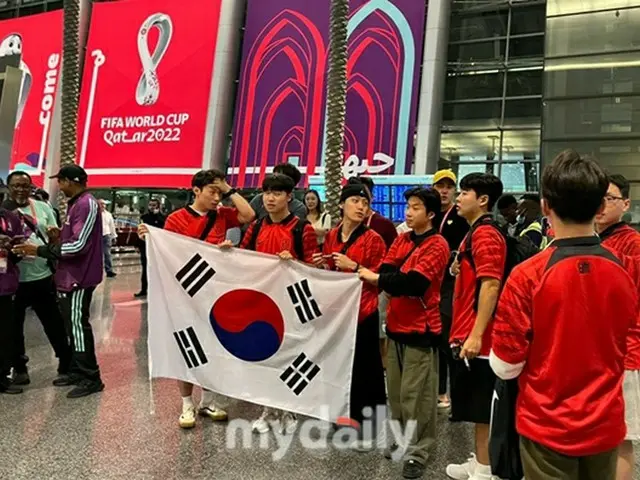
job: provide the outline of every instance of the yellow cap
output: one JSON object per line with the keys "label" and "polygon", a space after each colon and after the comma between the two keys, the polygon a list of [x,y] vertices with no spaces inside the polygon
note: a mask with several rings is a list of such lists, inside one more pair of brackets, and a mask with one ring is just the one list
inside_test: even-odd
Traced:
{"label": "yellow cap", "polygon": [[438,171],[434,174],[433,181],[434,185],[445,179],[448,179],[450,180],[455,184],[453,185],[457,184],[457,178],[454,172],[450,169],[444,169]]}

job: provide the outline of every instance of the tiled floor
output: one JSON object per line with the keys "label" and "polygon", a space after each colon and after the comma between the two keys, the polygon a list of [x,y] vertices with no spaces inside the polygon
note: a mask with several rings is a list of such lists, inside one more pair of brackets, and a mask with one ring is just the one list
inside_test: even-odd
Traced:
{"label": "tiled floor", "polygon": [[[191,431],[180,430],[177,425],[180,400],[173,381],[154,381],[153,402],[150,393],[147,364],[145,304],[132,298],[138,287],[138,276],[132,266],[120,266],[118,279],[106,281],[98,290],[93,301],[93,325],[99,344],[99,359],[106,388],[103,393],[79,400],[67,400],[64,395],[67,389],[57,389],[50,384],[56,372],[54,358],[37,319],[29,317],[26,330],[32,383],[24,394],[19,396],[0,395],[0,480],[112,479],[161,480],[178,479],[279,479],[400,479],[401,466],[384,459],[379,452],[363,454],[328,449],[305,450],[297,439],[283,458],[274,462],[273,454],[277,449],[272,437],[271,448],[260,449],[258,437],[253,438],[254,449],[227,448],[225,426],[204,419]],[[473,448],[468,426],[449,423],[444,415],[440,417],[437,449],[424,478],[436,480],[445,479],[444,467],[450,460],[463,460]],[[233,402],[229,407],[230,418],[254,418],[259,408]]]}

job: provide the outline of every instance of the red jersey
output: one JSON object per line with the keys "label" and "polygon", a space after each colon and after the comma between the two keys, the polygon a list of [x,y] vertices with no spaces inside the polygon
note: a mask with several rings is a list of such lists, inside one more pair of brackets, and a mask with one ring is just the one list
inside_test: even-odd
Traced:
{"label": "red jersey", "polygon": [[640,278],[636,261],[629,257],[619,257],[601,245],[597,236],[556,240],[544,251],[516,267],[510,275],[499,300],[493,332],[493,354],[505,362],[512,364],[526,363],[519,379],[519,393],[516,406],[516,426],[519,434],[564,455],[573,456],[593,455],[613,449],[623,441],[626,432],[622,386],[627,331],[638,320],[638,297]]}
{"label": "red jersey", "polygon": [[[207,214],[202,214],[196,211],[192,207],[188,206],[174,212],[167,217],[165,224],[164,229],[193,238],[200,239],[209,222],[210,217],[214,212],[210,212]],[[239,227],[238,212],[235,208],[221,206],[215,211],[215,222],[207,236],[203,241],[216,245],[222,243],[226,238],[226,233],[228,229]]]}
{"label": "red jersey", "polygon": [[[640,257],[640,234],[624,222],[620,222],[608,228],[599,235],[603,245],[614,250],[617,253],[631,257]],[[640,325],[636,324],[630,328],[627,340],[627,352],[625,358],[625,370],[640,370]]]}
{"label": "red jersey", "polygon": [[[366,268],[374,272],[378,271],[385,255],[386,251],[386,247],[384,241],[381,236],[371,229],[361,226],[352,233],[352,236],[358,234],[357,239],[346,248],[348,244],[341,241],[341,227],[334,228],[326,234],[323,249],[323,255],[330,255],[335,252],[342,253],[353,261]],[[368,283],[363,283],[360,305],[359,317],[359,322],[364,320],[378,310],[378,288]],[[329,259],[329,265],[331,269],[335,269],[333,261]]]}
{"label": "red jersey", "polygon": [[[466,252],[466,235],[460,246],[458,256],[460,267],[460,271],[456,279],[454,292],[452,325],[450,335],[450,342],[462,345],[471,333],[475,324],[477,312],[477,300],[479,296],[480,282],[481,278],[491,278],[503,281],[507,251],[505,238],[496,228],[490,225],[482,225],[471,229],[473,230],[467,235],[472,234],[471,244],[472,252]],[[490,322],[483,335],[480,356],[487,358],[491,350],[491,338],[492,322]],[[470,254],[473,258],[473,264],[471,263]]]}
{"label": "red jersey", "polygon": [[[274,223],[268,216],[263,219],[255,244],[255,251],[268,254],[276,255],[284,251],[289,251],[295,259],[297,256],[294,246],[293,229],[300,220],[292,213],[278,223]],[[306,224],[303,231],[303,246],[304,258],[298,259],[306,263],[313,263],[313,254],[319,251],[317,239],[314,228],[310,224]],[[247,249],[252,238],[254,229],[258,221],[254,221],[249,227],[245,234],[241,243],[240,248]]]}
{"label": "red jersey", "polygon": [[390,334],[423,334],[429,332],[435,335],[441,334],[442,330],[439,307],[441,286],[450,255],[450,251],[447,242],[442,235],[438,234],[433,230],[416,249],[414,244],[415,233],[407,232],[397,237],[382,263],[399,269],[400,273],[416,272],[429,280],[429,287],[422,298],[399,296],[392,296],[387,307],[387,328]]}

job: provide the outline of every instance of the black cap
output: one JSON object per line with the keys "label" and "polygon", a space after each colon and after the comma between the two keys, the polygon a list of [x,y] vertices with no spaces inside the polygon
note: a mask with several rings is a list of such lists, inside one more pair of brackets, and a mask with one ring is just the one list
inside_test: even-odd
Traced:
{"label": "black cap", "polygon": [[361,184],[348,184],[343,187],[342,192],[340,198],[341,203],[345,201],[349,198],[355,196],[359,196],[371,201],[370,193],[368,189],[365,185]]}
{"label": "black cap", "polygon": [[88,177],[86,171],[81,167],[77,165],[74,164],[70,165],[66,165],[60,168],[59,172],[55,175],[51,176],[50,178],[64,179],[72,181],[78,183],[82,184],[86,183]]}

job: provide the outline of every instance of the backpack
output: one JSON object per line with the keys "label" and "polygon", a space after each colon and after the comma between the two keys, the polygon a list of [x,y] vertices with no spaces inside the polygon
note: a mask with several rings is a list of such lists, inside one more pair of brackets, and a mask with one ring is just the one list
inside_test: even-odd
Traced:
{"label": "backpack", "polygon": [[[299,219],[292,230],[293,241],[294,247],[294,251],[298,260],[304,261],[304,245],[303,236],[305,227],[310,223],[306,220]],[[264,217],[256,221],[248,244],[247,249],[255,251],[257,239],[265,217]]]}
{"label": "backpack", "polygon": [[478,220],[470,230],[465,240],[465,253],[467,253],[471,266],[475,269],[472,252],[472,237],[474,232],[478,227],[486,225],[492,226],[502,235],[505,240],[507,249],[503,282],[503,285],[509,275],[515,266],[536,255],[540,251],[530,239],[526,236],[515,237],[510,235],[494,221],[492,217],[488,215]]}

